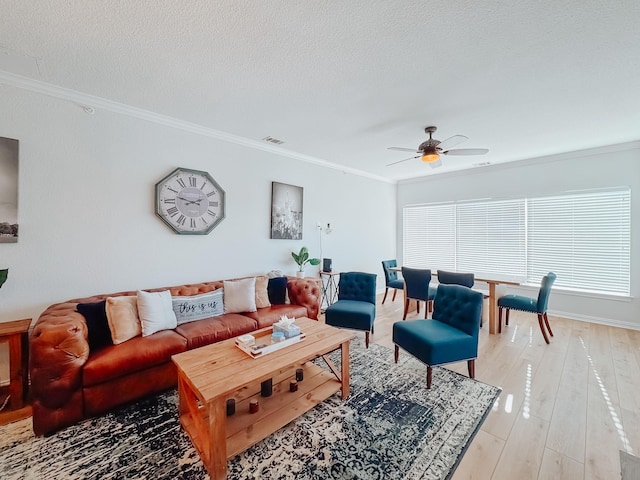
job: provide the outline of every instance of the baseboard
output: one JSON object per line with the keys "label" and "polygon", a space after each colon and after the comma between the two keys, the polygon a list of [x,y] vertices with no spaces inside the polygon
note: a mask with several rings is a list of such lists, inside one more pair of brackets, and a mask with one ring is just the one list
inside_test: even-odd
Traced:
{"label": "baseboard", "polygon": [[585,315],[578,314],[554,310],[548,310],[549,315],[580,321],[608,326],[623,328],[640,331],[640,323],[624,321]]}

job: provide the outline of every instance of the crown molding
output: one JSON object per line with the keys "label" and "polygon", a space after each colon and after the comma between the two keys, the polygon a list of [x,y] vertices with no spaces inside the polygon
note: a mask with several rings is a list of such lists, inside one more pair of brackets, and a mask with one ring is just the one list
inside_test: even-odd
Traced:
{"label": "crown molding", "polygon": [[3,84],[71,102],[83,107],[90,107],[132,117],[176,129],[181,130],[254,149],[340,171],[386,183],[396,184],[396,181],[375,175],[356,169],[337,164],[315,157],[303,154],[284,148],[262,143],[257,141],[165,115],[77,91],[9,72],[0,70],[0,84]]}
{"label": "crown molding", "polygon": [[408,178],[398,180],[397,184],[400,185],[440,180],[445,177],[467,176],[471,174],[482,173],[514,168],[519,168],[531,165],[536,165],[579,158],[583,158],[593,156],[599,156],[605,154],[631,150],[640,149],[640,140],[636,140],[627,142],[572,151],[525,159],[517,159],[469,169],[463,169],[439,174]]}

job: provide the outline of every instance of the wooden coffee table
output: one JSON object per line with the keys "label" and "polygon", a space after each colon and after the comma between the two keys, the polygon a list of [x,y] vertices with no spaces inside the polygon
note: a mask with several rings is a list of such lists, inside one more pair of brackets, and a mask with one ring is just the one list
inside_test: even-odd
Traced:
{"label": "wooden coffee table", "polygon": [[[226,478],[228,460],[279,429],[340,390],[344,400],[349,394],[349,343],[354,334],[307,318],[298,318],[295,322],[306,336],[302,341],[255,359],[235,346],[234,338],[172,356],[178,372],[179,408],[180,420],[213,480]],[[289,384],[298,368],[303,368],[304,380],[298,383],[298,391],[289,392]],[[267,398],[260,395],[261,382],[272,378],[273,394]],[[341,347],[341,369],[337,368],[325,355]],[[235,413],[229,417],[225,414],[228,399],[235,399]],[[259,412],[249,414],[249,403],[253,398],[259,400]],[[309,361],[322,356],[329,370],[319,367]]]}

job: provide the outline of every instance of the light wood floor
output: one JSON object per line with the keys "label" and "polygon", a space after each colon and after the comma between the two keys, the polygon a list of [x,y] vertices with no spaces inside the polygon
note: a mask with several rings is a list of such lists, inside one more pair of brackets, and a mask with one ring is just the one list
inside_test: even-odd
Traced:
{"label": "light wood floor", "polygon": [[[546,345],[539,329],[536,316],[518,312],[511,312],[510,324],[501,335],[489,335],[485,301],[485,325],[481,330],[478,359],[476,363],[476,380],[501,387],[503,391],[453,476],[453,480],[472,479],[541,479],[600,479],[605,480],[620,479],[619,449],[640,457],[640,332],[548,316],[554,335],[550,345]],[[403,299],[400,291],[394,303],[390,294],[383,306],[379,295],[373,342],[393,348],[391,337],[393,323],[402,320]],[[467,376],[466,361],[446,366]],[[409,314],[407,320],[424,317],[422,312]]]}

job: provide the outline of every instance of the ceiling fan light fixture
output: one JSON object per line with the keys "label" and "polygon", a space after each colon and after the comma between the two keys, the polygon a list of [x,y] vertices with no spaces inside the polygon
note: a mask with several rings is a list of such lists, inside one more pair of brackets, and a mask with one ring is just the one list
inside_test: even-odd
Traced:
{"label": "ceiling fan light fixture", "polygon": [[422,155],[421,159],[423,162],[428,163],[437,162],[440,158],[440,156],[436,151],[432,150],[425,150]]}

